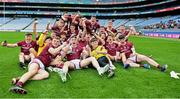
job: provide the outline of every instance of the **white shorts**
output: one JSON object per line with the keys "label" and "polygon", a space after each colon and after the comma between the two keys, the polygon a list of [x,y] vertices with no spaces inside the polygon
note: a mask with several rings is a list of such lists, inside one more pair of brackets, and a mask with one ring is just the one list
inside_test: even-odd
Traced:
{"label": "white shorts", "polygon": [[40,60],[36,58],[32,60],[29,64],[30,67],[30,64],[35,63],[37,63],[39,65],[40,69],[41,69],[45,70],[45,66],[44,65],[41,61],[42,60]]}
{"label": "white shorts", "polygon": [[137,61],[137,55],[133,55],[129,57],[128,60],[130,60],[136,63]]}
{"label": "white shorts", "polygon": [[75,59],[70,61],[73,65],[74,64],[75,69],[81,69],[80,66],[80,61],[82,60],[78,59]]}

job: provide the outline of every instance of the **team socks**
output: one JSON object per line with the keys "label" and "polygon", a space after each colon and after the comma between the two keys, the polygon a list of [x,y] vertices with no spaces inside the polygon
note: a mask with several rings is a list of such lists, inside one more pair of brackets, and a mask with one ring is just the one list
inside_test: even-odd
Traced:
{"label": "team socks", "polygon": [[24,83],[20,81],[19,80],[16,84],[16,86],[20,87],[24,87],[23,86]]}

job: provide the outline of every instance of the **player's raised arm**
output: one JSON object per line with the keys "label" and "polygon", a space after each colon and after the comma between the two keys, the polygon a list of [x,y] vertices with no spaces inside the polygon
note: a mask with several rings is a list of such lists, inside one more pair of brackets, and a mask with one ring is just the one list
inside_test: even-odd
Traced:
{"label": "player's raised arm", "polygon": [[1,43],[1,46],[12,47],[17,47],[19,45],[16,43],[12,44],[8,44],[7,41],[5,41]]}
{"label": "player's raised arm", "polygon": [[111,36],[112,35],[114,38],[116,34],[107,28],[108,34],[109,32]]}
{"label": "player's raised arm", "polygon": [[50,26],[50,22],[48,22],[46,27],[46,31],[47,30],[51,29],[49,28]]}
{"label": "player's raised arm", "polygon": [[37,43],[39,46],[43,46],[43,45],[48,33],[48,30],[45,30],[40,36],[37,42]]}
{"label": "player's raised arm", "polygon": [[84,20],[82,23],[83,27],[82,36],[83,38],[87,32],[87,30],[86,25]]}
{"label": "player's raised arm", "polygon": [[33,32],[35,36],[36,40],[37,39],[39,35],[38,35],[37,31],[37,27],[38,21],[36,19],[33,24]]}
{"label": "player's raised arm", "polygon": [[136,53],[134,45],[131,49],[133,54],[137,54]]}
{"label": "player's raised arm", "polygon": [[128,40],[129,36],[133,33],[133,30],[131,28],[129,32],[125,37],[125,40]]}
{"label": "player's raised arm", "polygon": [[53,47],[49,48],[48,52],[49,50],[49,54],[50,53],[53,55],[57,55],[60,51],[61,50],[68,44],[64,43],[62,45],[56,48],[51,48]]}
{"label": "player's raised arm", "polygon": [[84,50],[86,50],[88,54],[89,56],[91,52],[91,49],[89,45],[87,45]]}
{"label": "player's raised arm", "polygon": [[103,46],[104,44],[105,46],[105,41],[95,33],[93,33],[94,36],[98,39],[99,39]]}

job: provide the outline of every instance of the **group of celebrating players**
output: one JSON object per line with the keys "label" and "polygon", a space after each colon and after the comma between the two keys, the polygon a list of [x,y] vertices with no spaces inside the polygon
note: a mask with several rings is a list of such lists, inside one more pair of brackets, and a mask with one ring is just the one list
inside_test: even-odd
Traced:
{"label": "group of celebrating players", "polygon": [[[73,70],[87,68],[91,66],[95,68],[100,76],[107,72],[107,78],[112,78],[115,74],[115,67],[112,62],[117,61],[122,62],[124,68],[126,69],[130,67],[143,67],[150,70],[150,65],[157,67],[160,71],[164,72],[167,68],[167,65],[162,65],[162,66],[155,61],[151,58],[147,56],[140,54],[136,52],[132,42],[129,42],[128,37],[131,35],[138,35],[134,27],[127,28],[123,25],[119,26],[117,31],[113,26],[113,20],[109,20],[107,26],[100,26],[97,19],[93,16],[89,19],[88,19],[77,14],[68,15],[66,12],[60,19],[56,21],[54,25],[50,28],[50,24],[47,24],[46,30],[41,34],[39,35],[36,30],[37,25],[37,21],[34,21],[33,27],[33,34],[27,33],[25,35],[25,40],[21,41],[17,43],[11,44],[6,41],[1,43],[2,46],[11,47],[21,47],[21,51],[19,55],[19,64],[23,69],[28,68],[28,71],[21,76],[12,79],[13,87],[9,88],[11,92],[22,94],[26,94],[28,92],[23,87],[25,83],[29,80],[42,80],[48,78],[50,74],[46,70],[58,72],[63,82],[67,82],[67,75],[69,70]],[[35,41],[31,38],[34,33],[35,37]],[[149,64],[142,64],[140,63],[145,61]],[[29,63],[27,68],[25,62],[28,61]],[[47,35],[51,32],[50,36]]]}

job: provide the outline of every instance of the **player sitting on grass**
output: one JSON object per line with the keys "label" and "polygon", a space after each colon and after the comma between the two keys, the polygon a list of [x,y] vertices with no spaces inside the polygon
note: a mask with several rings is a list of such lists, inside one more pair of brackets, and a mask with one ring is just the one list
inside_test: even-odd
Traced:
{"label": "player sitting on grass", "polygon": [[59,38],[55,38],[52,40],[52,44],[46,46],[43,50],[41,54],[30,62],[28,66],[28,72],[27,72],[20,77],[19,79],[17,78],[13,80],[13,84],[15,84],[15,86],[11,87],[10,90],[12,92],[22,94],[26,94],[27,92],[26,90],[22,88],[27,81],[31,79],[32,80],[42,80],[49,77],[49,73],[45,70],[45,67],[49,66],[49,65],[53,59],[59,52],[64,46],[64,45],[59,46],[60,42]]}
{"label": "player sitting on grass", "polygon": [[98,62],[102,68],[103,67],[109,66],[110,67],[108,71],[108,76],[109,78],[114,76],[114,71],[112,67],[111,69],[111,65],[112,65],[108,56],[107,55],[107,51],[104,47],[104,46],[98,44],[99,42],[97,38],[92,38],[90,42],[90,46],[89,44],[90,48],[89,46],[88,51],[90,54],[90,56],[95,57]]}
{"label": "player sitting on grass", "polygon": [[121,59],[120,55],[119,57],[120,53],[120,52],[117,51],[118,43],[117,45],[114,41],[115,38],[113,36],[109,35],[107,38],[105,45],[106,50],[107,48],[108,57],[113,61],[117,61]]}
{"label": "player sitting on grass", "polygon": [[30,33],[26,33],[25,36],[25,40],[23,41],[21,41],[17,43],[12,44],[8,43],[5,41],[1,43],[2,46],[11,47],[19,47],[17,46],[21,47],[21,51],[19,55],[19,59],[20,63],[19,64],[21,68],[25,69],[26,68],[25,65],[25,61],[29,61],[33,60],[34,56],[35,57],[32,53],[31,54],[29,50],[32,48],[36,49],[37,47],[37,46],[36,42],[32,40],[32,34]]}
{"label": "player sitting on grass", "polygon": [[[150,58],[146,56],[135,52],[135,47],[134,49],[133,43],[132,43],[128,41],[126,41],[125,36],[126,35],[120,35],[118,38],[119,43],[119,47],[118,48],[119,52],[123,53],[122,56],[123,57],[122,60],[124,64],[124,68],[128,68],[129,66],[132,67],[143,67],[149,69],[151,64],[153,66],[154,66],[161,70],[163,72],[167,69],[167,65],[163,65],[162,68],[157,62]],[[150,64],[142,64],[144,65],[138,64],[141,62],[147,62]]]}
{"label": "player sitting on grass", "polygon": [[66,82],[67,78],[66,80],[66,76],[67,74],[69,69],[80,69],[89,65],[92,64],[92,66],[96,68],[99,74],[100,75],[101,75],[107,71],[109,67],[110,66],[106,66],[102,68],[100,67],[97,61],[94,57],[89,57],[81,60],[80,58],[82,53],[83,53],[83,48],[79,45],[76,37],[74,35],[72,38],[71,36],[70,43],[70,44],[66,46],[63,50],[64,50],[64,53],[66,53],[67,61],[66,63],[65,61],[63,68],[62,67],[62,72],[59,72],[60,75],[63,82]]}

